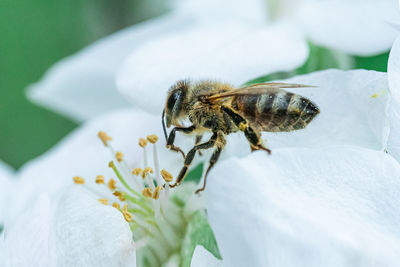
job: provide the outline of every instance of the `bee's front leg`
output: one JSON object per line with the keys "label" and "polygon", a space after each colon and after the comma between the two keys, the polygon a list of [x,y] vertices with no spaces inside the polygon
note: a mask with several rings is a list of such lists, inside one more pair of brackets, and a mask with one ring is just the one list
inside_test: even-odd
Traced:
{"label": "bee's front leg", "polygon": [[178,147],[174,145],[174,143],[176,131],[180,131],[186,133],[190,133],[195,130],[195,126],[193,125],[191,126],[186,128],[182,127],[176,127],[172,129],[168,137],[166,147],[171,150],[178,152],[180,152],[183,156],[185,159],[185,153]]}

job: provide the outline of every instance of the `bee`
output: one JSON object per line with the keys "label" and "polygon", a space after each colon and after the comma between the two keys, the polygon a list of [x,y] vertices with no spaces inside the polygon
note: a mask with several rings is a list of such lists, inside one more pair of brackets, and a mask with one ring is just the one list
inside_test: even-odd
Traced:
{"label": "bee", "polygon": [[[274,82],[268,83],[260,83],[239,88],[235,88],[229,84],[211,81],[192,82],[188,80],[181,80],[174,84],[170,89],[167,96],[165,107],[162,113],[162,123],[168,149],[182,153],[184,160],[184,164],[176,180],[170,187],[175,187],[181,183],[188,171],[189,167],[198,151],[206,149],[215,148],[209,161],[209,165],[204,176],[203,186],[195,192],[197,193],[204,190],[206,186],[206,179],[210,170],[216,163],[226,143],[225,136],[239,131],[243,132],[250,145],[251,151],[262,150],[271,153],[269,149],[264,146],[260,137],[262,132],[288,132],[305,128],[320,112],[319,108],[310,100],[300,95],[283,90],[289,88],[313,87],[306,85]],[[174,145],[176,132],[196,135],[195,145],[186,155],[180,148]],[[207,142],[200,143],[202,135],[207,132],[213,133]],[[180,122],[189,119],[191,126],[183,127]],[[165,126],[165,121],[167,127],[175,126],[168,135]]]}

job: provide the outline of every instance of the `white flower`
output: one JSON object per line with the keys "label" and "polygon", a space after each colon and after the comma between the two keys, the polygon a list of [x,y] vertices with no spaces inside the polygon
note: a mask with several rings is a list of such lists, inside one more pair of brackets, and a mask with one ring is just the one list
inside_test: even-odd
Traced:
{"label": "white flower", "polygon": [[208,1],[193,0],[189,1],[178,1],[174,11],[166,15],[128,28],[101,40],[77,54],[58,63],[46,74],[42,81],[29,88],[28,96],[35,102],[55,110],[78,121],[87,119],[116,108],[126,107],[130,104],[116,92],[115,81],[118,73],[118,87],[134,104],[158,113],[164,100],[166,89],[176,80],[188,77],[195,78],[215,78],[239,85],[250,79],[273,72],[291,70],[301,65],[306,60],[308,53],[306,38],[311,38],[314,42],[349,53],[367,55],[379,53],[388,49],[397,34],[386,21],[391,22],[397,11],[395,0],[375,1],[266,1],[262,0],[240,1]]}
{"label": "white flower", "polygon": [[[3,227],[3,224],[5,220],[7,213],[8,206],[7,208],[7,206],[10,195],[11,196],[13,188],[13,182],[15,182],[11,179],[13,178],[14,172],[10,167],[1,161],[0,162],[0,229],[4,228]],[[0,231],[1,234],[1,230]]]}

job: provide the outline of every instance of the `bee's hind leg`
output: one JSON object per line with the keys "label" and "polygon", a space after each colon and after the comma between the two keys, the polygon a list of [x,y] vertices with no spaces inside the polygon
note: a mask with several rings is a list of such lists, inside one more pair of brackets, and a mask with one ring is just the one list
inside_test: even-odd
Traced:
{"label": "bee's hind leg", "polygon": [[209,164],[209,165],[204,176],[203,185],[201,188],[197,189],[195,193],[197,194],[200,192],[205,190],[206,186],[207,176],[210,170],[215,164],[217,162],[222,151],[222,147],[217,147],[213,153],[210,159]]}
{"label": "bee's hind leg", "polygon": [[242,117],[239,113],[231,108],[226,106],[222,106],[222,111],[226,113],[240,130],[243,131],[250,145],[252,152],[258,150],[263,150],[271,154],[271,150],[270,150],[264,146],[263,147],[262,140],[259,134],[254,131],[252,127],[250,127],[246,119]]}
{"label": "bee's hind leg", "polygon": [[[202,135],[196,135],[195,144],[196,145],[198,145],[200,142],[202,138]],[[198,153],[201,157],[202,156],[202,152],[199,150],[198,149]]]}

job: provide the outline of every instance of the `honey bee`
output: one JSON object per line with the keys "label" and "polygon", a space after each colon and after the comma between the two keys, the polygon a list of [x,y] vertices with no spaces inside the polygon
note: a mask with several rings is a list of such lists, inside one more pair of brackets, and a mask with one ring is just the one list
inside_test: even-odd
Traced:
{"label": "honey bee", "polygon": [[[235,88],[229,84],[209,81],[192,82],[188,80],[180,80],[170,88],[162,115],[162,124],[167,144],[167,148],[182,153],[184,160],[184,165],[177,177],[176,182],[169,187],[174,187],[180,184],[184,178],[195,156],[196,152],[204,149],[215,148],[206,171],[202,188],[198,189],[196,193],[205,190],[207,176],[210,170],[216,163],[226,143],[225,136],[238,131],[243,132],[250,145],[251,151],[262,150],[271,153],[269,149],[264,146],[260,137],[262,132],[287,132],[305,128],[320,112],[318,107],[308,99],[300,95],[283,90],[282,88],[289,88],[312,87],[307,85],[284,83],[261,83],[239,88]],[[186,155],[180,148],[174,145],[175,135],[177,131],[196,135],[195,145]],[[211,132],[213,136],[206,142],[199,144],[202,135],[207,132]],[[193,124],[188,127],[181,126],[180,122],[187,119]],[[175,125],[168,136],[165,125],[169,127]]]}

